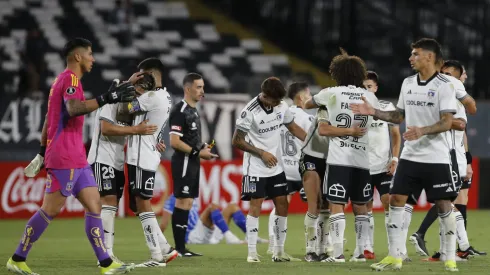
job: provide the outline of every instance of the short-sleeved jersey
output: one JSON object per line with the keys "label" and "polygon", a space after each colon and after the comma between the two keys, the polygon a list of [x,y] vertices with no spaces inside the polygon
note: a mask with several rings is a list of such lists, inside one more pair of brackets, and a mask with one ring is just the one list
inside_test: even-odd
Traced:
{"label": "short-sleeved jersey", "polygon": [[[174,106],[173,105],[170,115],[170,134],[172,134],[180,136],[180,140],[182,141],[191,147],[199,149],[202,147],[201,130],[201,123],[200,118],[198,112],[196,108],[192,107],[183,100]],[[175,150],[174,155],[181,156],[185,156],[184,152],[179,151]]]}
{"label": "short-sleeved jersey", "polygon": [[[455,146],[458,165],[459,173],[461,177],[465,177],[467,174],[467,169],[466,150],[464,146],[464,131],[454,130]],[[456,96],[460,101],[463,98],[458,98],[458,93],[460,97],[463,94],[467,95],[464,85],[461,81],[451,76],[445,76],[454,84]],[[457,106],[456,113],[453,118],[463,119],[466,123],[467,121],[466,111],[464,105],[458,100],[456,104]]]}
{"label": "short-sleeved jersey", "polygon": [[[289,124],[294,120],[294,116],[289,110],[288,104],[283,101],[278,105],[274,107],[265,107],[256,96],[245,106],[236,122],[236,128],[247,133],[245,140],[255,147],[270,153],[279,159],[282,153],[280,152],[281,136],[280,132],[282,124]],[[255,156],[245,151],[243,158],[243,175],[258,177],[272,177],[284,171],[281,160],[276,166],[269,168],[265,165],[261,158]]]}
{"label": "short-sleeved jersey", "polygon": [[72,99],[83,101],[85,100],[84,92],[79,78],[71,70],[67,69],[55,79],[51,88],[48,100],[47,123],[47,146],[45,156],[45,164],[46,168],[61,169],[69,169],[82,168],[88,165],[86,157],[85,147],[83,143],[83,134],[84,116],[80,116],[70,117],[67,110],[66,103]]}
{"label": "short-sleeved jersey", "polygon": [[[327,136],[321,136],[318,131],[319,126],[319,122],[323,120],[327,123],[329,118],[327,110],[317,110],[317,113],[315,117],[308,130],[307,135],[302,145],[302,153],[318,158],[327,159],[330,138]],[[324,112],[324,115],[321,115],[321,112]]]}
{"label": "short-sleeved jersey", "polygon": [[[187,243],[189,232],[190,232],[195,228],[200,218],[197,200],[194,200],[191,208],[189,211],[188,221],[187,225],[187,229],[185,239]],[[163,210],[171,214],[173,213],[175,207],[175,203],[176,199],[174,195],[172,193],[167,200],[166,200],[164,205]]]}
{"label": "short-sleeved jersey", "polygon": [[[371,175],[382,173],[388,171],[388,164],[390,163],[392,156],[392,144],[391,140],[390,127],[391,123],[385,121],[379,120],[373,120],[370,127],[368,132],[369,144],[369,150],[370,172]],[[379,109],[383,111],[392,111],[396,110],[395,106],[391,102],[379,100]]]}
{"label": "short-sleeved jersey", "polygon": [[[286,126],[283,125],[281,128],[281,142],[282,160],[284,167],[284,171],[286,175],[286,179],[292,181],[301,181],[301,176],[299,172],[299,160],[301,156],[301,148],[303,141],[302,141],[289,132]],[[300,127],[306,132],[309,128],[314,117],[305,112],[305,111],[297,106],[294,105],[289,107],[289,111],[293,114],[295,123]]]}
{"label": "short-sleeved jersey", "polygon": [[159,88],[154,91],[147,91],[129,104],[129,112],[134,114],[133,125],[137,125],[146,120],[148,120],[148,124],[157,125],[157,131],[151,135],[133,135],[128,137],[127,159],[127,163],[148,171],[156,171],[160,163],[161,154],[156,148],[156,144],[163,140],[164,129],[168,121],[172,102],[169,94],[165,88]]}
{"label": "short-sleeved jersey", "polygon": [[[455,87],[445,75],[436,72],[431,78],[424,82],[419,79],[419,74],[408,77],[404,80],[401,89],[397,108],[405,112],[405,126],[412,126],[423,127],[432,125],[440,121],[441,114],[446,113],[456,114],[456,100]],[[427,163],[439,163],[450,164],[450,156],[449,152],[452,147],[451,142],[450,131],[431,135],[425,135],[416,140],[404,142],[404,147],[400,158],[416,162]]]}
{"label": "short-sleeved jersey", "polygon": [[[349,85],[350,86],[340,86],[323,89],[313,97],[314,102],[319,106],[326,106],[329,114],[329,121],[332,126],[343,128],[350,128],[357,125],[362,128],[370,126],[373,120],[372,116],[360,115],[354,115],[349,105],[353,103],[362,103],[362,95],[376,108],[378,107],[378,101],[374,93],[369,92],[365,89]],[[358,168],[368,170],[370,165],[368,155],[369,139],[367,134],[362,137],[356,138],[351,136],[337,137],[331,137],[330,140],[327,161],[328,164]]]}
{"label": "short-sleeved jersey", "polygon": [[124,171],[124,160],[125,162],[124,146],[126,142],[126,136],[106,136],[101,133],[101,125],[102,121],[121,126],[128,126],[127,122],[117,120],[118,116],[117,115],[119,108],[123,108],[124,104],[118,103],[120,104],[108,104],[97,110],[92,137],[92,141],[87,160],[89,164],[100,163],[110,166],[120,171]]}

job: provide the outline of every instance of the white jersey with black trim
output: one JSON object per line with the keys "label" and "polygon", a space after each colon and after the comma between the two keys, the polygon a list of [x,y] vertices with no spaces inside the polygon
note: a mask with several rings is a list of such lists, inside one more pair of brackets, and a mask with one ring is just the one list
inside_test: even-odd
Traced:
{"label": "white jersey with black trim", "polygon": [[132,108],[139,111],[134,112],[133,125],[137,125],[147,119],[149,124],[157,125],[158,131],[151,135],[133,135],[128,138],[127,159],[127,163],[138,167],[147,171],[156,171],[160,163],[161,154],[156,148],[156,144],[163,140],[164,129],[167,123],[172,103],[170,95],[165,88],[160,88],[154,91],[148,91],[137,98],[137,103],[133,101],[134,104],[139,104],[138,108]]}
{"label": "white jersey with black trim", "polygon": [[[393,124],[385,121],[379,120],[373,120],[368,131],[369,145],[370,174],[373,175],[385,172],[388,172],[388,165],[390,164],[392,156],[392,146],[391,139],[390,128]],[[385,111],[392,111],[396,110],[395,106],[391,102],[387,101],[379,100],[379,106],[380,110]]]}
{"label": "white jersey with black trim", "polygon": [[[299,172],[299,160],[301,156],[301,147],[303,142],[290,133],[286,126],[283,125],[281,128],[281,159],[283,163],[284,167],[284,171],[286,175],[286,179],[292,181],[301,181],[301,176]],[[289,107],[289,111],[293,114],[295,123],[300,127],[306,132],[309,128],[313,119],[313,117],[297,106],[295,105]]]}
{"label": "white jersey with black trim", "polygon": [[[371,105],[378,109],[378,101],[374,93],[370,92],[363,88],[349,85],[350,86],[340,86],[324,89],[312,97],[317,106],[326,106],[329,114],[329,121],[332,126],[343,128],[350,128],[358,125],[360,127],[370,127],[373,119],[371,116],[361,115],[354,115],[352,111],[349,107],[349,104],[356,103],[363,103],[361,97],[364,96]],[[337,137],[331,137],[330,140],[327,161],[328,164],[358,168],[368,170],[370,165],[368,153],[369,147],[369,139],[367,134],[362,137],[356,138],[351,136]]]}
{"label": "white jersey with black trim", "polygon": [[[421,81],[418,74],[405,78],[402,85],[398,102],[396,107],[403,111],[405,116],[405,122],[407,127],[413,126],[420,127],[430,126],[435,124],[439,121],[442,114],[447,113],[455,114],[457,109],[456,100],[455,87],[445,74],[436,73],[426,81]],[[416,140],[404,142],[404,147],[400,158],[421,163],[437,163],[450,164],[450,150],[453,136],[450,131],[429,135],[425,135]]]}
{"label": "white jersey with black trim", "polygon": [[315,117],[308,130],[305,140],[302,145],[302,153],[313,157],[325,159],[326,161],[328,154],[329,142],[330,138],[327,136],[321,136],[318,131],[319,123],[322,120],[328,122],[328,110],[317,110],[317,113]]}
{"label": "white jersey with black trim", "polygon": [[278,158],[278,163],[276,166],[269,168],[265,165],[261,158],[255,156],[247,152],[244,152],[243,161],[243,175],[258,177],[272,177],[284,171],[283,165],[278,156],[281,156],[280,148],[281,140],[281,125],[290,123],[294,120],[294,116],[289,110],[288,104],[283,101],[277,106],[273,107],[265,107],[256,96],[245,106],[236,122],[236,128],[247,133],[245,141],[260,149],[270,153]]}
{"label": "white jersey with black trim", "polygon": [[118,108],[122,108],[122,103],[118,104],[107,104],[97,110],[95,117],[94,129],[93,128],[91,145],[87,159],[89,164],[100,163],[110,166],[117,170],[122,171],[124,170],[124,147],[126,140],[126,136],[106,136],[101,133],[101,124],[103,120],[116,125],[123,126],[127,126],[127,123],[117,119]]}
{"label": "white jersey with black trim", "polygon": [[[467,174],[467,169],[466,150],[464,146],[464,131],[454,130],[455,144],[456,154],[459,172],[461,177],[465,177]],[[463,119],[466,123],[468,120],[466,114],[465,106],[460,102],[462,98],[458,98],[458,92],[461,97],[462,94],[467,95],[465,88],[462,82],[456,78],[446,75],[447,78],[453,83],[455,88],[456,96],[460,101],[456,102],[457,108],[456,113],[453,118]]]}

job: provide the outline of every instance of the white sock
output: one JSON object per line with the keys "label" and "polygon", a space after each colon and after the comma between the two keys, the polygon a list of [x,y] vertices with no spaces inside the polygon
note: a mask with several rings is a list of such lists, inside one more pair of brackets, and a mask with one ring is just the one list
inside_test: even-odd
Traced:
{"label": "white sock", "polygon": [[456,248],[456,232],[457,234],[456,218],[451,208],[449,212],[442,214],[438,214],[441,219],[444,230],[444,234],[445,242],[444,248],[446,255],[446,260],[455,260]]}
{"label": "white sock", "polygon": [[272,251],[273,251],[274,243],[274,232],[273,228],[274,224],[274,220],[276,216],[275,213],[275,208],[274,208],[269,215],[268,229],[269,239],[269,250]]}
{"label": "white sock", "polygon": [[109,255],[109,256],[113,256],[114,235],[115,221],[115,216],[118,209],[118,208],[113,206],[107,205],[102,205],[101,215],[102,223],[104,231],[104,245],[106,248]]}
{"label": "white sock", "polygon": [[388,231],[389,215],[389,210],[384,212],[385,216],[384,221],[387,239],[388,247],[388,251],[389,249],[389,242]]}
{"label": "white sock", "polygon": [[369,240],[369,216],[367,215],[356,215],[355,218],[356,243],[357,252],[356,250],[353,257],[357,257],[364,254],[364,251]]}
{"label": "white sock", "polygon": [[462,251],[466,251],[470,246],[465,226],[464,225],[464,220],[462,214],[459,212],[454,212],[456,220],[457,232],[457,239],[459,246]]}
{"label": "white sock", "polygon": [[389,250],[389,255],[396,258],[401,258],[402,251],[404,242],[403,237],[403,232],[402,232],[405,208],[403,207],[398,207],[390,206],[389,215],[388,228]]}
{"label": "white sock", "polygon": [[248,249],[248,255],[253,256],[257,255],[256,244],[257,246],[258,230],[259,228],[258,217],[254,217],[249,215],[247,215],[246,226],[247,231],[246,233],[247,237]]}
{"label": "white sock", "polygon": [[369,224],[369,228],[368,241],[366,247],[367,250],[371,252],[374,252],[374,229],[375,223],[372,211],[370,211],[369,213],[368,211]]}
{"label": "white sock", "polygon": [[317,255],[321,254],[326,253],[327,249],[329,237],[328,221],[330,216],[330,211],[328,210],[320,210],[320,213],[317,220],[317,234],[316,251]]}
{"label": "white sock", "polygon": [[284,246],[286,238],[287,232],[287,217],[277,216],[278,215],[274,216],[276,217],[274,221],[274,236],[275,240],[274,245],[274,255],[282,255],[284,252]]}
{"label": "white sock", "polygon": [[402,231],[403,235],[402,236],[403,242],[402,253],[405,255],[407,255],[406,241],[408,236],[408,232],[411,221],[413,209],[413,206],[408,204],[405,204],[404,222],[403,225]]}
{"label": "white sock", "polygon": [[441,255],[441,261],[443,256],[444,258],[446,254],[445,251],[445,239],[444,226],[442,223],[442,222],[441,218],[438,218],[439,226],[439,232],[440,246],[439,251]]}
{"label": "white sock", "polygon": [[345,217],[344,213],[339,213],[337,214],[331,215],[329,220],[330,226],[330,235],[332,238],[333,246],[334,248],[333,257],[338,257],[342,255],[343,255],[343,251],[344,233],[346,224]]}
{"label": "white sock", "polygon": [[168,242],[163,233],[160,227],[158,227],[158,241],[163,254],[167,254],[170,252],[171,248],[171,247]]}
{"label": "white sock", "polygon": [[153,260],[162,261],[163,259],[162,251],[160,247],[159,240],[159,232],[161,231],[154,212],[143,212],[139,214],[140,221],[141,221],[146,242],[151,254]]}
{"label": "white sock", "polygon": [[316,226],[318,218],[318,216],[312,214],[308,212],[307,212],[305,216],[304,223],[305,236],[306,246],[306,254],[310,253],[315,252],[315,244],[319,241],[316,232]]}

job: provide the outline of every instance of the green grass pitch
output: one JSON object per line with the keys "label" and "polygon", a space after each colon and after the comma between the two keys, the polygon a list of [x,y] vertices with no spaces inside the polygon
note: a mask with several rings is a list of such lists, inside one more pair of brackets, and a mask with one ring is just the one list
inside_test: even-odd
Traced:
{"label": "green grass pitch", "polygon": [[[282,263],[273,263],[266,253],[267,244],[259,245],[258,251],[263,257],[261,263],[246,263],[247,245],[235,245],[219,244],[217,245],[195,245],[189,246],[193,251],[204,253],[204,257],[186,258],[178,258],[164,268],[143,268],[135,269],[132,274],[265,274],[285,274],[289,272],[296,274],[328,274],[334,272],[338,274],[373,274],[369,267],[373,260],[366,263],[348,263],[342,264],[298,262]],[[34,246],[28,258],[28,263],[33,271],[44,275],[71,274],[100,274],[96,266],[96,259],[85,236],[83,219],[55,219],[41,238]],[[149,258],[149,253],[145,243],[140,222],[137,218],[116,219],[116,236],[115,251],[117,256],[124,261],[139,263]],[[490,211],[470,211],[468,214],[469,242],[478,249],[488,251],[490,247]],[[0,274],[8,274],[4,264],[16,248],[26,221],[22,220],[11,221],[1,220],[0,225],[0,259],[4,261],[0,267]],[[303,215],[289,216],[286,252],[301,259],[304,253]],[[407,242],[407,247],[413,262],[404,264],[402,271],[395,274],[446,274],[442,263],[434,263],[422,262],[420,257],[415,254],[412,246]],[[387,254],[387,239],[384,227],[384,218],[382,213],[376,213],[375,218],[376,225],[375,234],[375,250],[378,260],[382,259]],[[458,265],[462,274],[490,274],[490,257],[483,256]],[[352,214],[347,214],[347,221],[345,255],[348,260],[355,246],[354,219]],[[427,234],[427,246],[431,253],[439,247],[438,226],[436,222]],[[420,223],[425,213],[416,211],[412,219],[410,234],[414,232]],[[262,216],[260,220],[259,235],[267,239],[267,226],[268,216]],[[234,224],[231,229],[240,237],[245,237]],[[164,233],[172,244],[171,229]]]}

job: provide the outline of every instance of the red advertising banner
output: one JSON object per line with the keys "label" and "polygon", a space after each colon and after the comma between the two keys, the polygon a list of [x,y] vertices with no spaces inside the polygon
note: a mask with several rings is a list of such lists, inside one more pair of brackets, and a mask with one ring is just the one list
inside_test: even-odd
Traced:
{"label": "red advertising banner", "polygon": [[[0,209],[0,219],[27,219],[42,206],[46,177],[46,173],[44,169],[34,178],[28,178],[24,176],[23,169],[29,162],[0,162],[0,188],[1,192]],[[237,203],[243,211],[247,212],[249,208],[249,203],[240,201],[240,197],[242,170],[242,161],[202,161],[201,168],[200,195],[198,199],[198,204],[202,210],[212,202],[224,208],[228,203]],[[157,214],[161,213],[165,200],[172,191],[172,185],[170,161],[162,161],[155,178],[154,197],[151,201],[154,210]],[[478,208],[479,172],[479,161],[475,158],[473,162],[474,173],[472,187],[469,192],[469,198],[468,209]],[[73,197],[69,197],[59,216],[60,217],[81,217],[85,214],[82,205]],[[290,213],[306,213],[306,206],[296,193],[290,204]],[[120,216],[132,214],[128,206],[126,197],[120,205]],[[416,209],[426,209],[430,206],[423,192]],[[262,208],[263,213],[269,213],[273,208],[273,201],[265,201]],[[376,191],[375,191],[374,210],[383,210]]]}

